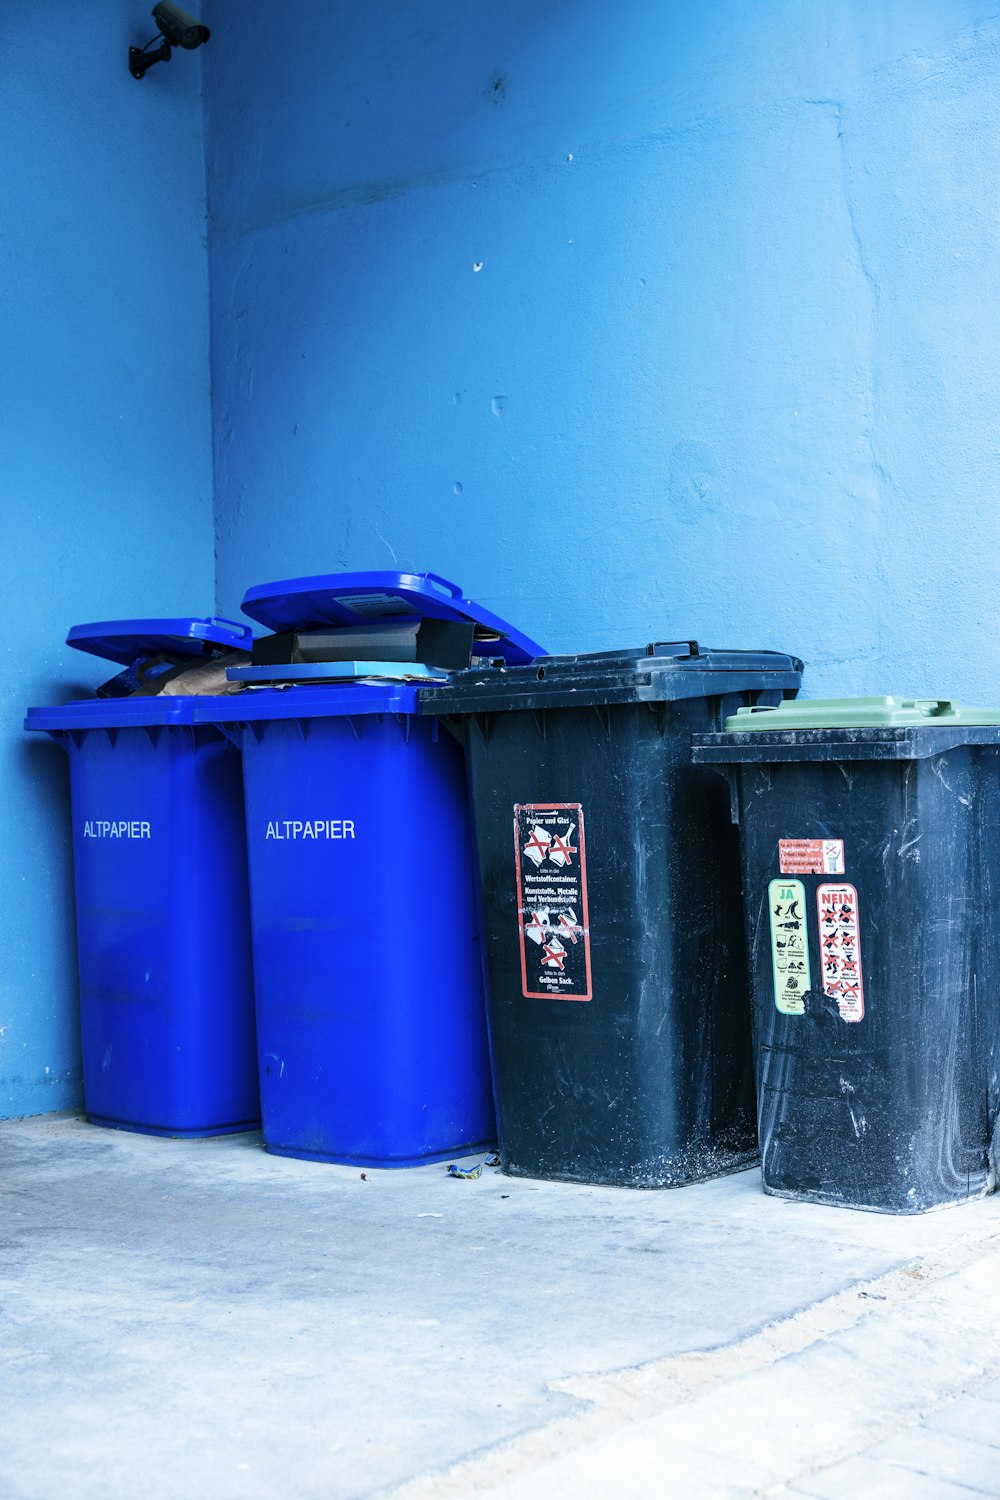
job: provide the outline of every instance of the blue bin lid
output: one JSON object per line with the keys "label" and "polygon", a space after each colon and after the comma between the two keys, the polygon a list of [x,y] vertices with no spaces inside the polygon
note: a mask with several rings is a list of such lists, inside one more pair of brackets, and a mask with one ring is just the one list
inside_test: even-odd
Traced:
{"label": "blue bin lid", "polygon": [[152,696],[142,697],[80,700],[54,706],[29,708],[24,723],[25,730],[57,734],[68,731],[99,729],[148,728],[166,725],[189,726],[195,724],[194,705],[200,700],[185,696]]}
{"label": "blue bin lid", "polygon": [[244,623],[217,618],[177,618],[110,621],[76,625],[71,628],[65,641],[69,646],[127,666],[144,658],[159,655],[197,659],[213,654],[215,650],[250,650],[253,636],[252,628]]}
{"label": "blue bin lid", "polygon": [[482,633],[482,650],[476,654],[503,659],[509,664],[525,663],[544,653],[544,648],[489,610],[463,596],[460,586],[431,572],[420,574],[376,571],[319,575],[264,584],[248,589],[241,606],[245,613],[272,631],[321,629],[374,620],[416,616],[473,623]]}
{"label": "blue bin lid", "polygon": [[417,686],[395,682],[353,682],[331,683],[319,688],[313,686],[249,689],[233,695],[214,697],[207,696],[192,700],[194,723],[233,726],[251,722],[341,717],[374,714],[416,715],[420,710]]}

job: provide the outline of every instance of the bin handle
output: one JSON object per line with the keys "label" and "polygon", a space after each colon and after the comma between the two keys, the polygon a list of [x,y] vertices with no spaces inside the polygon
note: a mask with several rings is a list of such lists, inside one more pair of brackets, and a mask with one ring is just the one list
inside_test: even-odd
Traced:
{"label": "bin handle", "polygon": [[240,635],[244,639],[252,635],[252,628],[244,622],[237,621],[223,617],[213,616],[206,622],[212,625],[226,627],[239,631]]}
{"label": "bin handle", "polygon": [[694,640],[666,642],[662,641],[651,643],[647,648],[647,655],[653,656],[667,654],[676,654],[676,647],[686,646],[689,656],[697,658],[700,654],[698,642]]}
{"label": "bin handle", "polygon": [[438,586],[448,593],[452,598],[462,598],[462,592],[461,587],[439,575],[432,572],[425,572],[422,576],[430,582]]}
{"label": "bin handle", "polygon": [[929,700],[912,700],[912,706],[925,716],[930,717],[951,714],[954,710],[953,700],[927,699]]}

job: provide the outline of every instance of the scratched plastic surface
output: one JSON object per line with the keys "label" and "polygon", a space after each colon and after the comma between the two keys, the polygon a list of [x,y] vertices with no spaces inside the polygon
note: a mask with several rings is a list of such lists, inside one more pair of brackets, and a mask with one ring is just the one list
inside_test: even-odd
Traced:
{"label": "scratched plastic surface", "polygon": [[[998,905],[1000,893],[1000,730],[952,725],[945,727],[837,730],[706,736],[693,751],[700,763],[728,764],[742,836],[743,872],[753,992],[762,1174],[766,1191],[790,1197],[899,1214],[920,1212],[981,1194],[989,1183],[991,1138],[998,1108]],[[819,890],[847,884],[856,890],[856,934],[864,1015],[850,1019],[857,1002],[839,996],[836,923]],[[772,943],[786,939],[787,916],[805,918],[809,975],[798,1015],[778,1009],[781,980]],[[837,873],[781,872],[779,840],[843,841],[843,869]]]}
{"label": "scratched plastic surface", "polygon": [[[757,1160],[749,1012],[741,921],[738,843],[722,778],[690,765],[691,732],[716,727],[741,704],[797,691],[801,663],[781,655],[699,654],[680,642],[654,658],[640,650],[592,657],[549,658],[529,668],[455,675],[449,688],[421,690],[421,701],[465,737],[478,841],[488,955],[490,1036],[502,1169],[510,1174],[652,1188],[670,1187],[740,1169]],[[579,803],[584,824],[591,999],[528,996],[521,950],[531,965],[543,950],[520,933],[516,862],[531,841],[529,813],[515,848],[514,808]],[[554,948],[556,962],[586,982],[582,932],[575,928]],[[571,861],[580,861],[579,815],[570,811],[560,831],[573,822]],[[580,866],[552,866],[568,879]]]}
{"label": "scratched plastic surface", "polygon": [[259,1122],[245,840],[239,753],[217,730],[193,727],[190,698],[82,702],[29,712],[27,727],[51,733],[68,753],[70,767],[84,1084],[87,1114],[93,1122],[151,1134],[199,1136],[255,1129]]}

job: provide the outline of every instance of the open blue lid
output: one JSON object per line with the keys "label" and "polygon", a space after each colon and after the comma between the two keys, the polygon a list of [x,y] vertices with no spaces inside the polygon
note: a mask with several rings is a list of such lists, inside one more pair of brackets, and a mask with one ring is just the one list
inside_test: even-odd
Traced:
{"label": "open blue lid", "polygon": [[69,646],[126,666],[147,657],[166,655],[182,659],[206,658],[228,650],[251,649],[253,628],[243,623],[217,618],[181,618],[109,621],[76,625],[71,628],[65,641]]}
{"label": "open blue lid", "polygon": [[381,571],[319,575],[264,584],[248,590],[242,602],[243,612],[273,631],[322,629],[368,621],[416,616],[444,620],[470,621],[475,627],[474,655],[502,659],[511,665],[527,662],[544,653],[544,648],[484,607],[464,597],[459,586],[433,573],[412,574]]}

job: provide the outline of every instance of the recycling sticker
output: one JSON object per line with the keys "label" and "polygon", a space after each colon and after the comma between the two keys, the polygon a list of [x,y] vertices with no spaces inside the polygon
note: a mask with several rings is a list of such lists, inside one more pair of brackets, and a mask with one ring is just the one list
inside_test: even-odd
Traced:
{"label": "recycling sticker", "polygon": [[524,997],[589,1001],[592,996],[588,902],[583,807],[578,803],[516,804],[514,808],[515,860],[522,983]]}
{"label": "recycling sticker", "polygon": [[823,993],[836,1002],[841,1018],[846,1022],[859,1022],[864,1018],[865,1008],[861,966],[858,895],[855,886],[845,883],[823,883],[817,889],[817,914],[821,948]]}
{"label": "recycling sticker", "polygon": [[802,1015],[805,1009],[804,997],[810,986],[810,967],[805,913],[806,909],[805,890],[802,881],[777,879],[770,882],[768,889],[775,1004],[778,1011],[787,1015]]}

